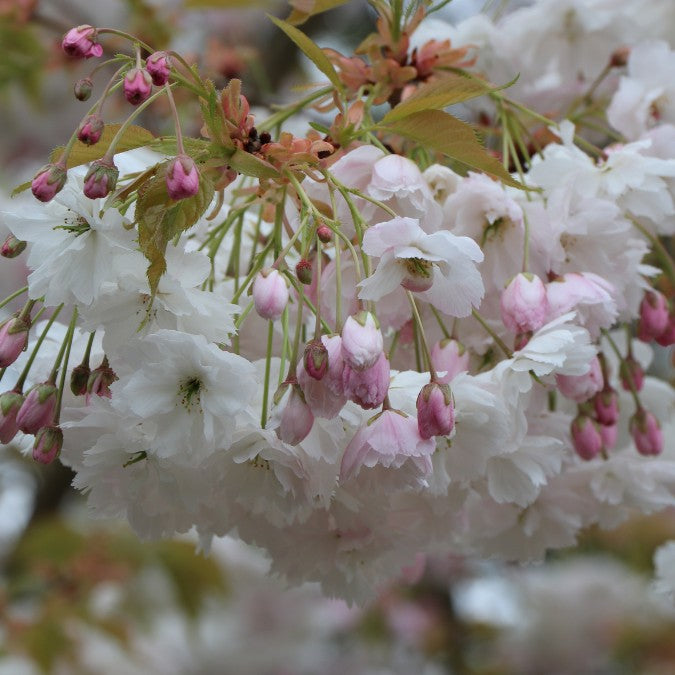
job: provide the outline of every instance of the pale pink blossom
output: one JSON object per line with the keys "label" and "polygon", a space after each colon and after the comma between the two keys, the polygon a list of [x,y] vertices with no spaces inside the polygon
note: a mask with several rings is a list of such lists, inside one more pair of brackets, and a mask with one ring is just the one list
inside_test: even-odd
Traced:
{"label": "pale pink blossom", "polygon": [[578,402],[584,402],[602,390],[604,384],[604,380],[601,367],[598,359],[596,355],[590,363],[588,373],[581,375],[566,375],[560,374],[556,375],[556,381],[559,389],[563,395]]}
{"label": "pale pink blossom", "polygon": [[439,373],[446,373],[437,377],[439,382],[448,383],[459,373],[468,371],[469,367],[470,355],[463,345],[456,340],[447,338],[440,341],[434,344],[431,351],[431,359],[435,370]]}
{"label": "pale pink blossom", "polygon": [[376,319],[372,313],[364,311],[354,316],[348,317],[342,329],[342,354],[346,363],[354,370],[364,370],[372,367],[378,360],[383,352],[383,337]]}
{"label": "pale pink blossom", "polygon": [[517,334],[530,332],[538,330],[545,323],[549,310],[546,289],[540,278],[536,275],[525,273],[518,273],[509,283],[501,294],[500,303],[501,315],[505,326],[511,331]]}

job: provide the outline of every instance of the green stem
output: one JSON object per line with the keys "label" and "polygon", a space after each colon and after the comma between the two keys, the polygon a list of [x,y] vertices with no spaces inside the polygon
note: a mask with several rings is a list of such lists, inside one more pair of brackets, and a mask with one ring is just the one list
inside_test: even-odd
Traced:
{"label": "green stem", "polygon": [[113,34],[124,38],[131,42],[131,43],[140,45],[146,51],[152,54],[155,50],[147,44],[136,37],[130,34],[120,30],[111,28],[100,28],[96,31],[98,35],[105,34]]}
{"label": "green stem", "polygon": [[274,324],[273,320],[268,320],[268,330],[266,356],[264,379],[264,385],[261,416],[261,428],[264,429],[267,421],[267,411],[269,396],[269,385],[273,342]]}
{"label": "green stem", "polygon": [[164,89],[168,99],[170,106],[175,128],[177,147],[177,155],[184,155],[185,153],[181,128],[178,112],[170,86],[167,81],[164,86]]}
{"label": "green stem", "polygon": [[4,300],[0,302],[0,308],[5,306],[13,300],[24,293],[28,291],[28,286],[25,286],[7,296]]}
{"label": "green stem", "polygon": [[75,328],[78,312],[77,307],[73,311],[65,342],[67,344],[57,395],[54,420],[54,424],[58,425],[60,419],[60,415],[67,371]]}
{"label": "green stem", "polygon": [[507,357],[508,358],[512,358],[512,352],[501,339],[489,326],[486,322],[484,318],[474,309],[472,312],[473,317],[477,320],[486,331],[493,339]]}
{"label": "green stem", "polygon": [[635,219],[631,217],[630,220],[635,227],[652,243],[655,253],[664,267],[664,272],[668,277],[671,283],[675,285],[675,264],[668,251],[658,237],[654,235],[646,228]]}
{"label": "green stem", "polygon": [[412,291],[406,291],[407,296],[412,308],[413,314],[418,327],[420,339],[422,346],[424,355],[430,375],[430,380],[435,381],[437,377],[432,361],[430,351],[421,317],[418,310]]}
{"label": "green stem", "polygon": [[70,324],[64,340],[62,343],[54,363],[52,370],[48,379],[48,382],[55,383],[56,379],[66,348],[69,343],[70,326],[76,318],[77,313],[77,309],[75,308],[72,315]]}
{"label": "green stem", "polygon": [[[632,396],[637,410],[640,410],[642,407],[640,399],[632,377],[629,373],[625,380],[629,387],[630,392]],[[616,343],[606,329],[602,329],[602,333],[608,342],[619,360],[620,364],[624,362],[625,360]],[[630,350],[630,337],[628,337],[628,344]]]}

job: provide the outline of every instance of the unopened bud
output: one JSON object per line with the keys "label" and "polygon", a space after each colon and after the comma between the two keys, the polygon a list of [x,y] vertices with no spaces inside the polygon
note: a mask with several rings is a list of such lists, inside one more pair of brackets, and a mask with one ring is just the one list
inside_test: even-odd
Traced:
{"label": "unopened bud", "polygon": [[56,404],[57,392],[57,387],[50,383],[43,383],[37,385],[30,390],[25,399],[17,415],[17,423],[21,431],[27,434],[35,434],[40,429],[52,423]]}
{"label": "unopened bud", "polygon": [[133,68],[126,73],[123,84],[124,94],[127,101],[133,105],[138,105],[148,99],[152,91],[152,79],[148,71],[143,68]]}
{"label": "unopened bud", "polygon": [[613,448],[616,444],[618,436],[618,425],[616,424],[600,424],[598,425],[604,448],[609,449]]}
{"label": "unopened bud", "polygon": [[468,371],[470,356],[463,345],[456,340],[447,338],[436,343],[432,348],[431,355],[431,359],[435,370],[441,372],[445,372],[445,375],[437,377],[438,382],[449,383],[458,373]]}
{"label": "unopened bud", "polygon": [[114,190],[119,175],[119,171],[112,161],[112,159],[103,158],[93,162],[84,179],[84,193],[88,198],[93,199],[101,198],[105,197]]}
{"label": "unopened bud", "polygon": [[36,434],[33,449],[32,456],[35,461],[44,464],[51,464],[59,455],[63,445],[63,433],[60,427],[52,425],[41,428]]}
{"label": "unopened bud", "polygon": [[101,116],[97,114],[94,114],[87,117],[80,125],[77,132],[78,140],[87,145],[92,145],[97,143],[100,139],[103,133],[105,125]]}
{"label": "unopened bud", "polygon": [[638,326],[638,338],[643,341],[649,342],[657,338],[666,330],[669,320],[669,313],[668,302],[664,295],[658,291],[650,290],[645,293],[640,306],[640,316]]}
{"label": "unopened bud", "polygon": [[82,363],[72,369],[70,380],[70,389],[75,396],[80,396],[87,393],[88,382],[91,372],[90,368],[88,364]]}
{"label": "unopened bud", "polygon": [[434,436],[448,436],[454,428],[454,407],[449,385],[432,381],[421,389],[416,402],[418,417],[418,429],[421,437],[426,440]]}
{"label": "unopened bud", "polygon": [[311,377],[317,380],[321,380],[327,372],[329,364],[328,350],[320,339],[310,341],[306,346],[304,352],[304,366],[307,373]]}
{"label": "unopened bud", "polygon": [[311,261],[306,259],[301,259],[297,264],[295,269],[297,278],[302,284],[306,285],[310,285],[312,282],[312,265]]}
{"label": "unopened bud", "polygon": [[281,315],[289,300],[289,292],[285,277],[275,269],[265,268],[256,277],[253,286],[252,294],[256,311],[262,318],[270,320],[277,320]]}
{"label": "unopened bud", "polygon": [[[312,428],[314,420],[313,414],[306,402],[302,391],[296,383],[282,385],[286,391],[279,390],[275,396],[279,406],[277,413],[279,417],[279,423],[275,430],[278,437],[284,442],[290,445],[296,445],[306,438]],[[281,397],[278,396],[281,391]]]}
{"label": "unopened bud", "polygon": [[595,414],[597,421],[603,425],[615,425],[619,418],[619,410],[618,397],[616,391],[611,388],[607,388],[597,393],[593,399]]}
{"label": "unopened bud", "polygon": [[623,46],[616,49],[612,54],[610,58],[610,67],[623,67],[627,65],[629,57],[630,57],[631,49],[629,46]]}
{"label": "unopened bud", "polygon": [[669,316],[669,320],[667,325],[663,332],[656,338],[656,342],[663,347],[667,347],[675,344],[675,311],[671,311]]}
{"label": "unopened bud", "polygon": [[382,405],[387,395],[390,382],[390,364],[383,351],[377,362],[370,368],[359,370],[354,369],[347,364],[343,367],[342,376],[344,395],[355,403],[365,409],[375,409]]}
{"label": "unopened bud", "polygon": [[87,101],[91,96],[92,91],[93,87],[93,81],[88,77],[79,80],[75,83],[74,88],[74,94],[76,98],[80,101]]}
{"label": "unopened bud", "polygon": [[0,327],[0,368],[4,368],[14,363],[24,349],[26,348],[30,326],[30,320],[19,317],[14,317],[5,321]]}
{"label": "unopened bud", "polygon": [[19,256],[25,249],[28,244],[24,241],[18,239],[13,235],[9,235],[3,243],[0,249],[0,254],[2,257],[10,259]]}
{"label": "unopened bud", "polygon": [[586,374],[578,376],[556,374],[556,382],[559,389],[563,395],[580,403],[586,401],[603,389],[604,381],[600,363],[596,355],[591,362],[589,371]]}
{"label": "unopened bud", "polygon": [[373,314],[369,312],[364,311],[356,315],[348,317],[342,329],[342,353],[346,363],[355,370],[363,370],[371,367],[376,363],[383,351],[383,338],[378,324]]}
{"label": "unopened bud", "polygon": [[69,56],[76,58],[81,58],[100,57],[103,52],[103,48],[97,41],[97,32],[95,28],[89,25],[81,25],[68,31],[62,41],[62,50]]}
{"label": "unopened bud", "polygon": [[191,157],[184,155],[179,155],[170,162],[167,169],[166,176],[167,191],[172,199],[179,200],[194,196],[199,192],[199,173],[195,164]]}
{"label": "unopened bud", "polygon": [[150,55],[146,60],[146,69],[150,75],[154,85],[159,86],[163,86],[169,79],[171,67],[171,60],[168,54],[162,51],[158,51]]}
{"label": "unopened bud", "polygon": [[331,229],[326,225],[322,225],[317,228],[317,235],[319,239],[322,243],[326,243],[326,244],[331,242],[333,238],[333,233]]}
{"label": "unopened bud", "polygon": [[19,430],[19,428],[16,418],[19,411],[24,401],[23,395],[14,391],[7,391],[0,395],[0,444],[9,444]]}
{"label": "unopened bud", "polygon": [[640,408],[632,417],[629,424],[629,428],[638,452],[643,455],[648,456],[658,455],[662,452],[664,443],[663,434],[658,421],[652,413]]}
{"label": "unopened bud", "polygon": [[40,201],[47,202],[54,198],[57,193],[61,191],[65,184],[67,179],[67,174],[65,165],[58,163],[54,163],[46,165],[39,170],[34,177],[31,183],[31,190],[34,196]]}
{"label": "unopened bud", "polygon": [[603,442],[599,427],[597,423],[585,414],[579,414],[573,421],[571,425],[571,434],[574,448],[579,457],[585,460],[592,460],[599,454],[603,447]]}
{"label": "unopened bud", "polygon": [[520,273],[513,278],[501,294],[500,303],[501,314],[504,325],[511,331],[517,334],[537,331],[545,322],[549,307],[545,285],[539,277],[528,273]]}

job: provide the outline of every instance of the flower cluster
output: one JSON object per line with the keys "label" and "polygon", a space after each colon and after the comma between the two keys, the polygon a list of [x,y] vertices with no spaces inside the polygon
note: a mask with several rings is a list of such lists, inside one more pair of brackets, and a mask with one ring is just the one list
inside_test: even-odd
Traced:
{"label": "flower cluster", "polygon": [[[332,84],[304,102],[333,113],[330,126],[300,138],[280,129],[298,106],[276,112],[257,126],[238,80],[219,93],[173,52],[130,57],[73,135],[60,159],[39,171],[31,186],[41,205],[2,215],[13,236],[5,242],[8,258],[27,250],[28,298],[24,309],[0,326],[0,368],[17,383],[0,396],[0,441],[8,443],[20,432],[35,436],[33,456],[43,463],[62,455],[96,515],[125,517],[142,537],[162,537],[196,528],[204,545],[228,532],[269,552],[274,570],[294,582],[318,580],[326,593],[362,602],[420,554],[447,551],[529,561],[573,542],[586,525],[614,526],[635,511],[650,512],[674,503],[675,480],[675,393],[665,381],[644,374],[654,351],[675,344],[675,268],[666,242],[675,232],[675,128],[668,102],[670,46],[646,47],[647,30],[675,20],[660,2],[628,27],[621,2],[543,0],[494,24],[482,15],[452,28],[424,18],[424,2],[415,14],[381,10],[377,31],[362,47],[369,61],[330,53],[316,62]],[[167,96],[176,122],[176,143],[146,135],[145,148],[114,156],[119,141],[144,134],[129,123],[158,96]],[[202,102],[202,137],[183,142],[172,93],[187,80]],[[100,111],[117,82],[136,109],[112,137]],[[100,55],[102,30],[80,25],[63,39],[66,53],[83,58]],[[463,100],[485,132],[486,151],[468,126],[440,108]],[[557,34],[554,13],[562,6],[581,51],[569,50],[570,36]],[[67,168],[77,137],[92,166]],[[487,84],[511,80],[521,70],[512,92]],[[297,42],[297,28],[277,22]],[[545,94],[556,109],[540,107]],[[375,104],[390,104],[384,117]]]}

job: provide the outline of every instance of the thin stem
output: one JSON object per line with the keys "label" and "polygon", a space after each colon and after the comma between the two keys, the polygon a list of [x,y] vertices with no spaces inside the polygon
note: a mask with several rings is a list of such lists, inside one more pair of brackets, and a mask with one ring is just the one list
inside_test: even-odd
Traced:
{"label": "thin stem", "polygon": [[179,117],[174,98],[170,86],[167,81],[164,86],[164,87],[170,106],[174,123],[177,146],[177,154],[184,155],[185,153],[181,128]]}
{"label": "thin stem", "polygon": [[670,255],[668,251],[658,237],[654,235],[634,218],[629,218],[632,223],[652,244],[654,248],[654,251],[665,269],[663,271],[668,277],[671,283],[675,284],[675,263]]}
{"label": "thin stem", "polygon": [[134,44],[138,44],[146,51],[152,54],[155,50],[146,43],[140,40],[136,37],[130,34],[120,30],[111,28],[97,28],[97,34],[100,35],[105,33],[117,35],[126,39]]}
{"label": "thin stem", "polygon": [[[637,410],[641,410],[642,406],[637,390],[634,383],[632,375],[628,372],[628,376],[623,380],[628,384],[630,392],[633,398]],[[619,360],[620,364],[624,362],[625,360],[616,343],[606,329],[602,329],[602,333]],[[628,340],[629,350],[630,348],[630,337],[629,335]]]}
{"label": "thin stem", "polygon": [[[52,370],[48,379],[48,382],[55,383],[56,379],[67,345],[69,341],[70,324],[64,340],[62,343],[54,363]],[[76,307],[73,311],[73,315],[71,318],[71,324],[78,313]]]}
{"label": "thin stem", "polygon": [[5,306],[13,300],[24,293],[28,291],[28,286],[25,286],[20,289],[9,295],[4,300],[0,302],[0,308]]}
{"label": "thin stem", "polygon": [[265,428],[267,420],[267,411],[269,396],[269,384],[271,365],[272,350],[273,344],[274,322],[270,319],[268,322],[268,330],[266,356],[264,379],[264,384],[262,405],[261,418],[261,428]]}
{"label": "thin stem", "polygon": [[406,291],[407,296],[412,308],[413,313],[419,332],[419,334],[425,358],[430,375],[431,380],[436,381],[437,377],[432,361],[430,352],[422,320],[420,315],[412,291]]}
{"label": "thin stem", "polygon": [[495,342],[507,357],[508,358],[512,358],[512,353],[506,345],[501,339],[489,326],[486,322],[484,318],[474,309],[472,312],[473,317],[477,320],[486,331],[492,337]]}
{"label": "thin stem", "polygon": [[67,371],[75,328],[78,314],[77,307],[73,311],[67,334],[65,343],[67,344],[57,395],[54,420],[54,424],[58,425],[60,419],[60,415]]}
{"label": "thin stem", "polygon": [[90,333],[88,340],[83,357],[82,361],[82,365],[89,365],[90,356],[93,343],[95,336],[95,331]]}

